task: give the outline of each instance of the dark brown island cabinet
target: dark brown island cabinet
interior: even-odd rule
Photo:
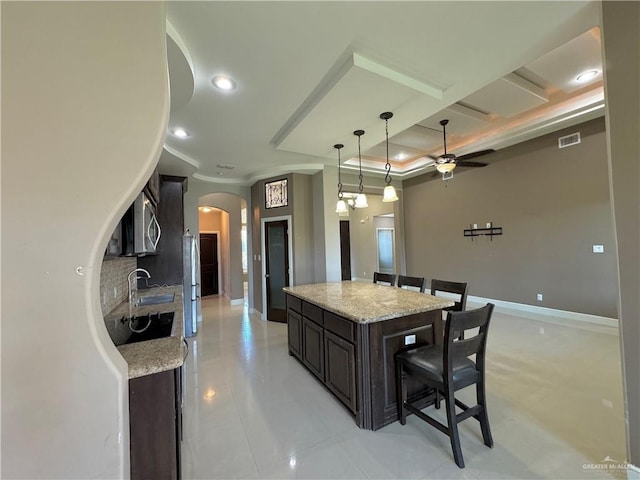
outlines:
[[[173,480],[181,478],[182,405],[182,366],[175,369],[135,378],[129,380],[130,461],[131,480],[151,480]]]
[[[397,420],[396,391],[394,356],[396,352],[409,346],[441,342],[442,330],[442,307],[418,313],[403,314],[388,320],[361,322],[351,320],[287,292],[288,351],[290,355],[294,356],[353,414],[356,424],[363,429],[376,430]],[[408,388],[409,399],[427,405],[433,400],[432,392],[413,382]]]

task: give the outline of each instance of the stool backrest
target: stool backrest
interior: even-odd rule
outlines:
[[[473,310],[458,312],[449,311],[447,315],[447,320],[445,328],[444,349],[444,366],[446,373],[451,370],[447,367],[453,364],[454,359],[458,359],[476,354],[476,365],[479,371],[484,371],[484,363],[488,328],[494,307],[490,302],[483,307]],[[474,336],[470,336],[464,332],[478,328],[478,332]]]
[[[401,288],[404,287],[414,287],[418,289],[423,294],[425,290],[425,277],[413,277],[409,276],[399,275],[398,278],[397,287]]]
[[[373,279],[373,283],[378,283],[382,282],[385,283],[389,283],[390,286],[395,286],[396,279],[396,275],[395,274],[391,274],[376,272],[374,272]]]
[[[431,284],[431,295],[437,296],[437,292],[443,292],[456,294],[460,295],[459,300],[454,300],[455,304],[454,306],[445,308],[442,310],[449,311],[463,311],[466,309],[467,293],[467,283],[444,281],[445,280],[432,279]]]

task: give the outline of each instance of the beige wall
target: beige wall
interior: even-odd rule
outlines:
[[[224,211],[220,218],[220,258],[222,282],[220,286],[223,294],[233,301],[241,301],[244,297],[242,261],[241,234],[241,211],[243,198],[236,194],[216,192],[204,195],[198,200],[199,204],[218,208]],[[199,231],[205,231],[201,226]]]
[[[368,208],[350,210],[349,215],[352,277],[365,280],[372,280],[373,276],[373,272],[377,270],[377,260],[376,217],[384,214],[394,213],[394,203],[382,203],[382,196],[377,195],[367,194]]]
[[[293,197],[294,188],[293,181],[293,174],[287,174],[260,180],[251,186],[251,201],[248,212],[248,220],[251,224],[252,231],[250,235],[252,240],[253,250],[249,259],[249,263],[252,267],[254,273],[252,282],[253,290],[253,303],[256,310],[263,312],[262,289],[262,256],[261,224],[262,218],[275,217],[293,215],[293,205],[295,201]],[[289,191],[288,206],[270,209],[265,209],[264,182],[287,178]]]
[[[491,163],[488,167],[455,172],[452,180],[444,182],[438,177],[427,182],[429,175],[404,181],[406,223],[405,227],[408,274],[468,282],[470,295],[609,317],[617,317],[616,248],[613,235],[608,186],[604,122],[602,118],[504,149],[484,158]],[[465,238],[462,231],[474,223],[483,226],[488,221],[503,229],[503,235],[490,239],[485,237]],[[558,150],[557,137],[580,131],[582,144]],[[605,254],[592,254],[593,244],[604,244]],[[536,302],[536,293],[543,293],[543,302]]]
[[[219,210],[213,210],[207,213],[206,213],[201,210],[199,212],[199,231],[207,233],[218,232],[221,230],[221,216],[223,212]]]
[[[237,206],[236,200],[230,201],[236,197],[240,199],[238,209],[242,207],[244,201],[249,205],[251,200],[250,188],[231,184],[214,184],[190,178],[187,192],[184,197],[184,204],[185,226],[193,233],[200,232],[198,206],[210,205],[225,209],[228,204],[234,213]],[[230,297],[237,301],[241,299],[244,293],[242,283],[245,277],[242,271],[242,264],[241,249],[239,245],[238,250],[232,261],[235,267],[230,269],[231,286],[234,290],[232,294],[237,296]],[[248,261],[248,273],[249,307],[253,309],[253,266],[251,261]],[[248,232],[247,245],[249,259],[252,254],[252,225],[249,219],[247,228]],[[212,194],[217,195],[224,194],[228,197],[212,197],[215,201],[220,202],[216,205],[205,203],[205,197]],[[229,221],[241,226],[240,210],[237,210],[237,217]]]
[[[313,197],[313,177],[309,175],[297,174],[293,174],[293,235],[293,242],[292,242],[294,266],[293,273],[293,285],[300,285],[314,283],[314,267],[315,251]]]
[[[611,184],[611,200],[614,217],[616,239],[618,247],[619,295],[617,302],[620,314],[623,372],[625,395],[628,461],[636,465],[636,479],[640,462],[640,377],[639,373],[640,357],[640,251],[640,217],[638,213],[640,201],[640,93],[638,86],[640,82],[640,4],[636,2],[602,2],[603,32],[603,54],[605,61],[605,92],[607,104],[607,118],[609,177]]]
[[[155,167],[166,129],[169,104],[163,4],[156,2],[120,3],[2,2],[2,229],[2,373],[2,478],[62,478],[66,479],[129,478],[128,368],[107,334],[101,310],[100,273],[105,246],[116,225]]]

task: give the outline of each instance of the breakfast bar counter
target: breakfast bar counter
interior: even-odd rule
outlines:
[[[451,300],[399,288],[367,283],[343,282],[284,287],[287,303],[288,345],[289,354],[294,356],[350,410],[359,428],[376,430],[397,419],[394,354],[410,346],[425,344],[437,344],[442,342],[442,309],[455,304]],[[410,400],[428,404],[432,399],[429,392],[417,384],[410,384],[408,390]]]

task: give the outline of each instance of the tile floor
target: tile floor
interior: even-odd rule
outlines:
[[[189,339],[190,353],[185,364],[183,478],[214,479],[294,478],[307,479],[539,479],[583,479],[624,478],[624,471],[603,471],[610,463],[605,458],[622,462],[626,458],[619,342],[617,334],[604,328],[585,329],[494,313],[488,342],[487,367],[488,408],[495,446],[489,450],[482,443],[479,425],[471,419],[461,424],[462,449],[467,467],[460,471],[453,462],[448,437],[410,415],[405,427],[396,422],[375,432],[359,430],[345,408],[323,388],[301,364],[287,353],[286,325],[262,321],[243,306],[230,306],[228,300],[208,296],[203,302],[203,322],[197,337]],[[474,392],[469,388],[462,394],[471,401]]]

